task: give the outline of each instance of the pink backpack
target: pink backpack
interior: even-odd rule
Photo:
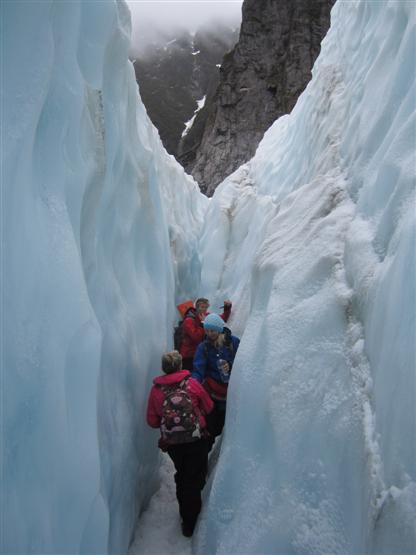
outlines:
[[[168,385],[159,386],[165,394],[165,398],[162,405],[162,414],[160,427],[162,443],[166,445],[173,445],[194,442],[201,438],[201,432],[198,415],[194,408],[188,388],[188,382],[189,376],[179,383]]]

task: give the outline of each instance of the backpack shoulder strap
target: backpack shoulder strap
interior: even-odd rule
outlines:
[[[189,381],[190,376],[186,376],[178,385],[178,388],[186,388],[186,387],[188,383],[188,379]]]
[[[188,380],[192,376],[185,376],[180,382],[176,382],[168,385],[167,383],[166,385],[160,384],[156,384],[156,386],[160,389],[165,392],[173,391],[177,389],[180,389],[187,385]]]
[[[176,389],[177,389],[179,385],[178,383],[174,383],[174,384],[167,385],[158,384],[157,388],[158,387],[159,387],[165,395],[170,393]]]

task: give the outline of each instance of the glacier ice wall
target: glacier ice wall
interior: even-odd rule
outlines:
[[[415,3],[387,1],[337,2],[332,13],[332,24],[314,68],[312,80],[291,115],[279,119],[266,134],[253,160],[238,170],[219,187],[208,210],[200,248],[203,261],[201,289],[218,302],[229,295],[236,302],[231,328],[238,334],[244,332],[234,368],[224,442],[197,537],[197,553],[374,554],[411,553],[415,551],[416,480],[415,425],[415,192]]]
[[[195,544],[199,553],[406,553],[414,551],[415,475],[414,281],[415,277],[414,182],[414,5],[410,2],[339,2],[333,10],[333,25],[314,70],[314,78],[291,115],[280,120],[268,131],[254,159],[225,181],[209,204],[172,158],[166,155],[138,97],[128,57],[129,15],[123,2],[28,1],[1,3],[2,86],[2,260],[3,352],[2,357],[3,493],[3,551],[9,553],[80,553],[126,552],[136,516],[152,491],[157,458],[155,436],[144,427],[144,403],[152,375],[159,371],[159,353],[169,346],[175,302],[200,292],[211,297],[213,306],[229,296],[235,301],[232,329],[243,337],[233,375],[225,440]],[[199,245],[199,234],[206,213],[206,225]]]
[[[196,294],[200,269],[196,246],[206,204],[196,185],[163,149],[138,97],[133,70],[128,60],[130,15],[124,2],[19,1],[1,4],[2,70],[2,246],[3,353],[2,358],[2,443],[4,459],[2,477],[2,553],[126,553],[137,514],[152,491],[157,458],[155,437],[144,424],[144,402],[152,376],[159,371],[159,354],[170,345],[175,299]]]

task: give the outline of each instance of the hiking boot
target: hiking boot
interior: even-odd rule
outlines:
[[[193,535],[193,531],[194,527],[193,527],[188,524],[184,522],[182,522],[181,527],[183,536],[187,537],[191,537]]]

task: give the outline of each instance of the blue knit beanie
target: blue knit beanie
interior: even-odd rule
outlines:
[[[224,321],[223,320],[218,314],[212,313],[208,315],[207,315],[203,323],[203,325],[205,330],[212,330],[221,333],[223,332],[224,325]]]

